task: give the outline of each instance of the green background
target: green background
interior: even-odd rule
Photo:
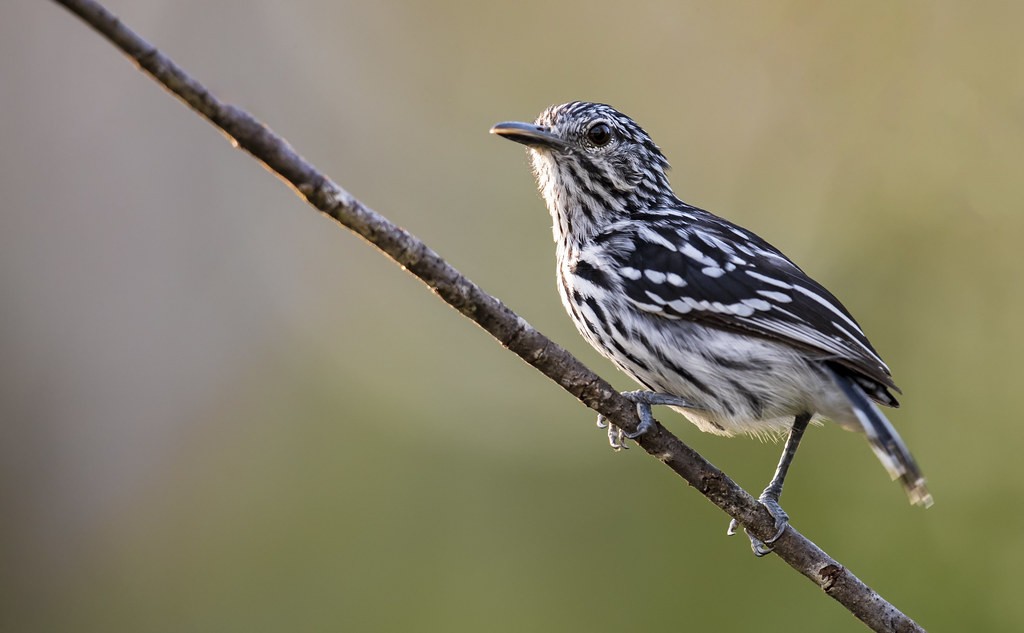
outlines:
[[[670,631],[860,631],[860,623],[774,557],[756,561],[743,538],[726,538],[727,517],[640,450],[612,454],[589,412],[372,249],[313,210],[54,3],[21,1],[6,6],[0,30],[0,625],[3,631]],[[678,195],[759,232],[837,294],[862,323],[904,390],[903,407],[891,416],[928,476],[936,506],[912,509],[860,437],[829,426],[810,430],[783,499],[796,527],[931,631],[1024,629],[1021,393],[1024,160],[1024,4],[955,2],[533,3],[120,0],[111,9],[220,96],[260,117],[351,193],[419,236],[470,277],[623,389],[633,386],[578,338],[555,294],[550,221],[535,191],[522,148],[487,135],[494,121],[531,119],[546,105],[573,99],[606,101],[638,119],[669,156]],[[750,491],[759,492],[771,474],[781,446],[703,435],[669,410],[659,418]]]

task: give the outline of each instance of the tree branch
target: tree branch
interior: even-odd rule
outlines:
[[[365,239],[429,286],[441,298],[586,405],[606,416],[620,427],[632,432],[638,423],[635,406],[583,364],[460,273],[415,236],[391,223],[338,186],[295,152],[287,142],[243,110],[218,100],[204,87],[98,3],[91,0],[56,0],[118,47],[163,86],[291,186],[312,205]],[[825,591],[874,631],[898,633],[920,632],[924,630],[792,527],[788,527],[773,549],[776,555]],[[659,424],[656,430],[639,437],[639,445],[763,541],[773,535],[775,524],[765,509],[736,483]]]

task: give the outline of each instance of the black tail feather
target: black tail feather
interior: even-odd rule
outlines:
[[[878,408],[871,400],[857,381],[846,375],[840,368],[831,368],[834,380],[848,398],[874,452],[894,480],[899,478],[912,504],[927,507],[933,505],[933,499],[927,488],[925,479],[918,465],[895,429]]]

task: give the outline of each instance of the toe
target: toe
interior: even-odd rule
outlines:
[[[773,496],[763,494],[758,500],[768,511],[774,522],[776,530],[772,537],[763,541],[757,538],[745,530],[750,542],[753,553],[758,557],[762,557],[772,552],[774,545],[783,534],[789,523],[789,517],[779,504],[778,500]],[[727,531],[728,536],[735,534],[740,526],[736,520],[732,518]]]
[[[655,428],[656,424],[653,419],[650,405],[644,402],[637,402],[636,407],[640,423],[635,431],[630,433],[625,433],[625,437],[629,439],[635,439],[649,432]]]
[[[751,548],[755,556],[759,558],[767,555],[773,552],[773,547],[751,536]]]
[[[774,520],[776,531],[771,538],[763,542],[769,546],[773,545],[783,534],[789,523],[789,516],[781,507],[777,499],[773,497],[762,495],[759,501],[768,511]]]

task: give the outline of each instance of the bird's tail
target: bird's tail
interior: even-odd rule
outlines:
[[[933,505],[933,499],[927,488],[925,479],[913,457],[895,429],[861,387],[848,377],[836,369],[832,369],[834,380],[848,398],[874,452],[894,480],[899,478],[912,504],[927,507]]]

